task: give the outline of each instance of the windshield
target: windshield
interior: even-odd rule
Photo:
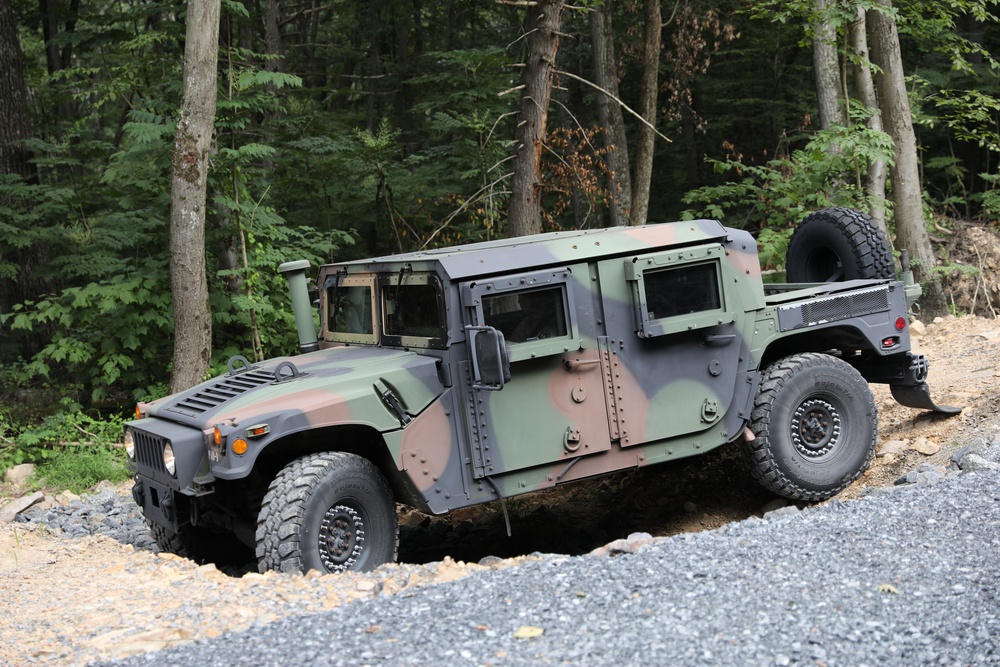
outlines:
[[[375,329],[375,300],[374,279],[370,276],[361,277],[337,275],[326,279],[326,328],[329,339],[341,342],[370,343],[377,343],[377,333]]]
[[[446,334],[444,300],[440,282],[435,274],[401,272],[396,275],[383,277],[380,281],[381,300],[383,309],[383,339],[386,344],[396,344],[417,347],[440,347],[446,345]]]

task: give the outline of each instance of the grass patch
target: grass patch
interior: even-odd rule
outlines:
[[[126,463],[126,455],[123,448],[104,445],[68,445],[54,453],[37,468],[35,476],[35,485],[60,490],[67,489],[76,494],[81,494],[98,483],[105,480],[115,483],[128,479],[131,475]]]

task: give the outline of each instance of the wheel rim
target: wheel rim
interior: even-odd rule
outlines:
[[[836,251],[830,248],[819,248],[809,255],[806,271],[810,282],[836,282],[842,279],[845,273],[842,260]]]
[[[355,509],[345,505],[337,505],[326,511],[320,528],[319,543],[320,558],[328,571],[335,572],[356,569],[364,552],[365,532],[364,520]]]
[[[806,457],[814,459],[824,456],[831,452],[839,440],[842,428],[839,412],[830,402],[817,398],[812,398],[801,403],[793,415],[791,426],[792,440],[797,451]]]

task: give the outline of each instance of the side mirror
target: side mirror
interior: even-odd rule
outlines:
[[[473,388],[491,391],[500,391],[511,378],[509,357],[503,333],[493,327],[487,326],[478,327],[468,326],[466,328],[469,340],[474,376]]]

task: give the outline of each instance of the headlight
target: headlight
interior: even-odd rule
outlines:
[[[163,452],[163,460],[164,466],[168,473],[175,476],[176,470],[176,466],[174,453],[171,444],[167,443],[164,447]]]
[[[126,452],[130,460],[135,460],[135,447],[133,433],[131,429],[127,428],[124,433],[124,444]]]

